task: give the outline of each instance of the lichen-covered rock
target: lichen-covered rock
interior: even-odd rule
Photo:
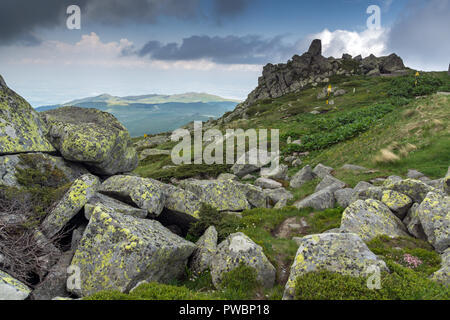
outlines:
[[[54,152],[55,150],[45,136],[47,132],[47,127],[40,118],[37,112],[32,108],[28,102],[12,90],[8,88],[2,77],[0,75],[0,155],[34,152]]]
[[[95,195],[90,198],[87,202],[85,206],[85,216],[87,220],[90,220],[91,215],[95,208],[99,203],[103,204],[104,206],[113,210],[114,212],[126,215],[129,215],[138,218],[146,218],[148,214],[148,210],[138,208],[122,202],[115,199],[107,196],[100,193],[96,193]]]
[[[113,175],[113,174],[133,171],[137,167],[138,161],[136,150],[132,147],[130,137],[126,128],[111,114],[94,109],[90,109],[77,107],[65,107],[57,109],[43,112],[42,117],[49,127],[48,137],[56,149],[58,149],[64,158],[71,161],[80,162],[84,163],[90,167],[93,172],[102,175]]]
[[[218,235],[216,230],[214,226],[210,226],[196,243],[196,248],[192,256],[189,264],[192,272],[199,274],[205,271],[210,268],[211,263],[212,259],[216,252],[217,248]]]
[[[199,198],[193,193],[187,190],[170,185],[161,183],[161,188],[165,196],[165,200],[164,207],[172,211],[188,215],[195,219],[198,219],[201,208],[201,202]]]
[[[442,186],[443,190],[446,194],[450,196],[450,166],[446,175],[442,181]]]
[[[393,183],[398,182],[404,180],[400,177],[398,176],[390,176],[383,182],[383,186],[386,186]]]
[[[139,219],[129,216],[116,213],[100,204],[95,209],[81,241],[72,261],[71,265],[79,268],[81,280],[81,289],[67,288],[73,293],[79,296],[85,296],[103,290],[118,290],[126,293],[142,281],[153,281],[165,283],[179,278],[184,272],[189,257],[195,249],[195,245],[174,234],[164,227],[158,221],[146,219]]]
[[[339,189],[334,192],[334,194],[336,201],[340,207],[345,208],[346,208],[350,205],[354,190],[350,188],[346,188],[344,189]]]
[[[430,192],[439,192],[436,189],[428,185],[421,181],[417,180],[409,179],[399,181],[388,184],[385,184],[383,187],[384,190],[393,190],[406,195],[410,197],[414,202],[421,203],[426,196]]]
[[[431,278],[434,281],[445,284],[450,287],[450,248],[449,248],[445,250],[441,256],[441,268],[432,275]]]
[[[274,180],[266,178],[260,177],[262,178],[258,178],[255,182],[255,185],[264,189],[276,189],[282,187],[282,184]]]
[[[41,229],[45,236],[51,238],[61,231],[68,222],[84,207],[87,202],[96,192],[100,185],[99,179],[95,176],[90,174],[86,174],[75,180],[69,189],[63,197],[47,216],[41,224]]]
[[[382,194],[381,202],[382,202],[400,219],[404,219],[409,209],[413,203],[410,197],[395,191],[391,190],[385,190]]]
[[[233,270],[243,264],[244,264],[255,269],[257,274],[257,279],[265,288],[270,288],[274,285],[276,273],[276,270],[264,254],[262,248],[256,244],[248,237],[244,234],[239,232],[230,235],[217,247],[217,251],[211,262],[211,274],[213,283],[217,289],[221,287],[221,282],[225,273]]]
[[[432,192],[428,193],[423,201],[417,209],[417,214],[419,218],[425,234],[426,234],[428,242],[439,252],[444,252],[450,245],[450,197],[439,194],[437,193]]]
[[[269,199],[262,188],[251,184],[237,184],[243,191],[251,207],[258,208],[268,208],[269,203]]]
[[[119,175],[108,178],[100,187],[99,192],[127,203],[131,203],[142,209],[146,209],[151,217],[156,217],[162,212],[166,200],[165,193],[164,193],[160,182],[155,180],[136,176]]]
[[[282,200],[288,200],[286,201],[293,199],[294,197],[291,192],[288,191],[284,188],[278,188],[276,189],[267,189],[263,190],[264,194],[267,196],[271,205],[274,205]]]
[[[345,209],[342,217],[340,229],[349,232],[354,233],[361,237],[364,241],[368,241],[380,235],[385,235],[395,237],[408,235],[402,221],[393,214],[386,205],[379,201],[371,199],[366,200],[358,200]]]
[[[407,215],[406,216],[403,221],[404,224],[407,228],[409,233],[415,237],[422,240],[426,241],[427,237],[424,232],[421,224],[420,219],[417,213],[417,209],[419,205],[420,204],[414,203],[408,211]]]
[[[326,175],[316,187],[315,190],[315,192],[317,192],[333,185],[334,185],[339,188],[343,188],[347,185],[345,183],[334,177],[330,175]]]
[[[381,271],[388,271],[386,264],[373,253],[369,249],[358,235],[350,233],[324,233],[320,234],[306,236],[298,240],[299,247],[291,269],[289,278],[286,284],[283,299],[290,300],[294,298],[296,281],[298,277],[310,272],[326,270],[344,275],[359,277],[367,276],[373,273],[374,267]]]
[[[21,282],[16,279],[12,277],[8,274],[0,270],[0,300],[24,300],[31,294],[31,289]]]
[[[237,181],[238,179],[238,177],[236,175],[228,173],[224,173],[220,174],[217,178],[217,180],[230,180]]]
[[[335,199],[334,192],[339,189],[338,185],[333,185],[314,193],[307,197],[294,203],[294,206],[299,209],[311,207],[317,210],[323,210],[331,208],[334,208],[335,204]]]
[[[368,188],[363,188],[362,190],[356,191],[356,189],[354,193],[351,201],[352,203],[358,200],[363,200],[372,199],[376,200],[381,201],[383,190],[381,187],[370,187]]]
[[[250,204],[248,203],[245,191],[235,182],[228,180],[224,181],[214,180],[185,180],[180,182],[180,186],[196,195],[200,200],[200,201],[213,207],[220,211],[242,211],[246,209],[250,209]]]
[[[320,178],[324,179],[323,178],[327,175],[329,175],[335,170],[331,167],[329,167],[322,164],[318,164],[313,170],[313,173]]]
[[[309,165],[307,165],[304,167],[291,178],[290,183],[290,187],[293,188],[300,188],[303,184],[316,178],[316,176]]]

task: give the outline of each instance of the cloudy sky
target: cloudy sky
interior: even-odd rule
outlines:
[[[255,86],[264,64],[285,62],[295,54],[302,54],[314,38],[322,38],[324,55],[339,57],[344,53],[368,55],[383,55],[395,52],[403,58],[407,66],[422,70],[447,70],[450,58],[450,0],[325,0],[319,1],[285,0],[39,0],[0,0],[0,73],[11,87],[25,97],[34,106],[66,102],[78,98],[106,93],[122,96],[154,93],[169,94],[188,92],[206,92],[232,98],[244,99]],[[69,5],[78,5],[81,10],[81,30],[69,30],[66,25]],[[366,11],[371,4],[381,7],[381,29],[368,29],[366,22],[370,15]]]

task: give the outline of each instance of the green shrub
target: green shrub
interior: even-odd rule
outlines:
[[[440,87],[444,84],[442,80],[431,75],[427,74],[421,74],[417,79],[417,85],[415,84],[416,78],[413,76],[408,76],[398,77],[391,80],[390,87],[388,90],[388,95],[392,97],[397,97],[412,98],[416,96],[419,96],[432,94],[438,91]]]
[[[246,300],[254,298],[256,291],[260,285],[257,280],[257,274],[255,269],[246,265],[242,264],[239,267],[229,272],[225,273],[222,279],[220,296],[227,300]]]

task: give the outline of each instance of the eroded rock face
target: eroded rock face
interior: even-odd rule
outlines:
[[[283,299],[290,300],[294,298],[296,281],[298,277],[310,272],[325,270],[355,277],[366,276],[372,273],[371,268],[379,268],[380,271],[388,271],[386,264],[373,253],[369,249],[358,235],[351,233],[325,233],[306,236],[297,240],[299,247],[291,269],[289,279],[286,284]]]
[[[82,162],[89,166],[92,172],[102,175],[110,175],[132,171],[137,167],[138,161],[136,150],[132,147],[130,137],[126,128],[111,114],[94,109],[90,109],[77,107],[65,107],[57,109],[43,112],[41,116],[49,128],[48,138],[65,159],[76,162]]]
[[[166,198],[165,194],[162,189],[160,182],[152,179],[143,178],[135,176],[118,175],[109,178],[100,186],[99,191],[101,193],[122,201],[126,203],[131,203],[140,208],[147,210],[150,216],[157,217],[163,210]]]
[[[231,271],[243,264],[251,267],[255,269],[257,274],[257,279],[265,288],[270,288],[274,285],[276,272],[275,269],[264,254],[262,248],[256,244],[248,237],[242,233],[236,233],[231,235],[217,246],[217,251],[211,262],[211,274],[213,282],[216,288],[220,288],[224,273]]]
[[[21,282],[16,279],[12,277],[8,274],[0,270],[0,300],[24,300],[31,294],[31,289]]]
[[[70,188],[63,197],[47,216],[41,225],[41,229],[45,236],[51,238],[61,231],[72,218],[84,207],[87,202],[96,192],[100,185],[99,179],[95,176],[90,174],[87,174],[74,181]]]
[[[359,200],[353,203],[344,211],[340,229],[344,231],[354,233],[361,237],[364,241],[368,241],[380,235],[384,235],[396,237],[401,236],[408,236],[406,229],[401,220],[394,215],[385,204],[379,201],[371,199],[366,200]]]
[[[80,296],[85,296],[103,290],[116,290],[127,292],[142,281],[153,281],[165,283],[179,278],[184,272],[189,257],[195,249],[195,245],[174,234],[155,220],[139,219],[124,215],[118,214],[100,204],[95,209],[85,232],[76,251],[71,264],[80,268],[81,284],[81,290],[73,289],[69,291]]]
[[[430,191],[418,208],[416,213],[420,220],[420,222],[427,237],[428,242],[439,252],[444,252],[450,245],[450,197],[439,194]]]
[[[47,127],[41,119],[36,111],[32,108],[28,102],[12,90],[8,88],[2,77],[0,75],[0,155],[33,152],[54,152],[55,150],[45,136],[47,132]]]

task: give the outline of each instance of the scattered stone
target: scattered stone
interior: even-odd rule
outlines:
[[[397,176],[389,176],[385,181],[384,179],[383,186],[387,186],[387,185],[402,181],[403,179],[401,177]]]
[[[286,165],[281,164],[274,168],[261,168],[260,176],[264,178],[274,179],[281,180],[288,180],[287,176],[288,166]]]
[[[218,235],[216,230],[214,226],[210,226],[196,243],[196,248],[193,253],[191,257],[190,264],[190,268],[193,273],[199,274],[205,271],[210,268],[211,263],[212,259],[215,254],[217,249],[217,245]]]
[[[450,245],[450,197],[439,194],[437,193],[432,192],[428,193],[423,201],[417,209],[417,214],[419,218],[425,234],[429,243],[432,244],[436,251],[443,253]]]
[[[302,200],[298,201],[293,204],[297,209],[307,208],[310,207],[316,210],[323,210],[327,209],[334,208],[335,204],[335,200],[334,193],[336,190],[340,189],[337,185],[333,185],[319,191],[307,197]]]
[[[294,167],[298,167],[301,166],[303,162],[302,161],[301,159],[296,159],[292,162],[292,166]]]
[[[217,251],[211,262],[211,274],[213,283],[216,288],[220,288],[224,273],[231,271],[240,266],[241,262],[246,265],[255,269],[257,274],[257,280],[266,288],[272,288],[275,282],[276,270],[264,254],[262,248],[256,244],[248,237],[241,232],[232,234],[217,247]]]
[[[163,155],[170,155],[172,151],[168,150],[152,149],[144,149],[146,150],[142,150],[139,154],[139,160],[144,160],[148,157],[150,156]]]
[[[184,274],[188,259],[194,250],[195,245],[172,233],[155,220],[139,219],[130,216],[118,214],[100,204],[95,209],[71,264],[80,268],[81,290],[67,288],[70,292],[82,297],[103,290],[117,290],[123,292],[128,292],[139,282],[143,280],[166,283],[177,279]]]
[[[298,240],[299,246],[294,262],[291,268],[289,279],[286,284],[283,299],[291,301],[294,297],[297,278],[307,273],[324,270],[355,277],[365,277],[371,274],[372,267],[376,267],[383,271],[388,271],[386,264],[373,253],[369,249],[357,234],[335,233],[326,233],[306,236]]]
[[[364,171],[369,169],[366,168],[361,166],[349,164],[346,164],[342,166],[343,171],[344,170],[357,171]]]
[[[238,177],[236,175],[228,173],[223,173],[218,176],[217,180],[227,180],[238,181]]]
[[[403,236],[407,236],[406,229],[401,220],[392,213],[386,205],[379,201],[371,199],[366,200],[359,200],[353,203],[344,211],[340,229],[348,232],[352,232],[360,236],[364,241],[368,241],[380,235],[385,235],[393,237]]]
[[[314,168],[313,173],[318,177],[323,179],[326,175],[330,175],[334,170],[333,168],[325,166],[321,164],[319,164]]]
[[[413,203],[410,197],[392,190],[385,190],[382,194],[381,202],[382,202],[400,219],[404,219],[407,213],[409,208],[411,207]]]
[[[370,188],[374,187],[373,185],[365,181],[361,181],[355,186],[354,191],[357,192],[369,189]]]
[[[74,181],[72,185],[63,197],[58,203],[50,212],[41,224],[41,229],[47,238],[51,238],[61,231],[71,219],[77,215],[91,197],[94,196],[100,185],[99,179],[95,176],[90,174],[87,174]]]
[[[263,178],[259,178],[255,181],[255,185],[260,187],[264,189],[274,189],[281,188],[282,186],[282,184],[278,182],[271,179]]]
[[[243,177],[242,176],[242,180],[252,180],[256,178],[255,176],[248,174],[246,175]]]
[[[241,188],[245,195],[250,205],[255,208],[268,208],[268,204],[269,200],[267,195],[266,195],[261,187],[255,186],[251,184],[237,184],[238,187]]]
[[[345,209],[346,208],[350,205],[354,190],[350,188],[347,188],[343,189],[339,189],[334,192],[335,199],[339,206]]]
[[[156,217],[160,215],[164,207],[166,199],[165,194],[161,187],[161,182],[151,179],[127,175],[117,175],[107,179],[99,188],[99,192],[103,194],[137,207],[148,211],[150,217]]]
[[[239,177],[243,177],[247,175],[257,171],[264,166],[270,164],[276,155],[271,153],[261,152],[256,149],[252,149],[240,157],[236,163],[232,166],[231,171]]]
[[[337,97],[343,95],[347,94],[346,93],[346,90],[342,89],[339,89],[334,92],[334,96]]]
[[[279,201],[284,200],[290,200],[294,198],[292,194],[290,192],[283,188],[279,188],[277,189],[267,189],[263,190],[264,194],[268,197],[269,201],[272,205],[277,204]]]
[[[48,138],[53,145],[62,155],[66,160],[77,162],[81,162],[90,167],[93,172],[102,175],[112,175],[114,174],[133,171],[138,166],[138,157],[136,151],[132,146],[130,137],[128,131],[113,115],[96,109],[92,109],[77,107],[65,107],[42,112],[41,116],[49,128]]]
[[[424,177],[425,175],[422,173],[416,170],[409,169],[407,174],[407,178],[413,179],[420,180],[420,178]]]
[[[291,178],[290,183],[290,187],[293,188],[299,188],[305,183],[314,179],[315,179],[316,176],[309,165],[307,165],[304,167]]]
[[[319,191],[329,187],[333,185],[337,188],[343,188],[347,185],[345,183],[334,177],[330,175],[326,175],[318,185],[316,186],[315,191],[315,192],[319,192]]]
[[[369,188],[358,191],[355,190],[351,202],[354,202],[358,200],[363,200],[372,199],[376,200],[381,201],[381,200],[383,193],[383,189],[380,187],[369,187]]]

